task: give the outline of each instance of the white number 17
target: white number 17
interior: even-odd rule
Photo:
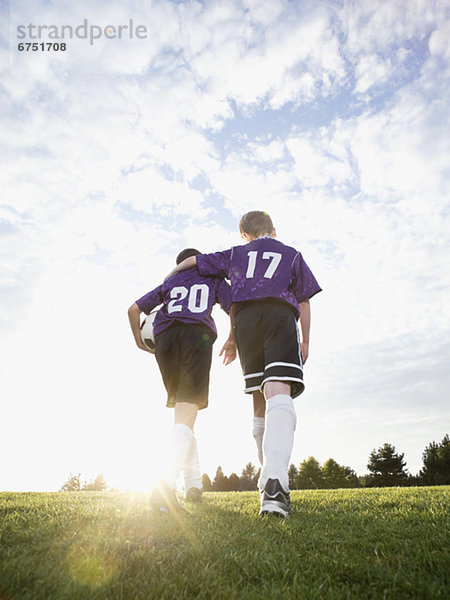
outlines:
[[[264,252],[262,255],[262,259],[267,260],[271,260],[263,277],[271,279],[273,276],[282,258],[282,254],[274,252]],[[249,251],[248,254],[249,260],[246,274],[246,278],[253,278],[255,270],[258,251]]]

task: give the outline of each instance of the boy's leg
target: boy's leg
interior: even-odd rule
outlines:
[[[202,502],[202,481],[201,477],[199,456],[196,439],[194,437],[184,469],[184,477],[185,499],[192,502],[197,503]]]
[[[194,434],[192,429],[198,410],[196,405],[181,402],[175,404],[175,422],[169,435],[169,439],[167,461],[164,477],[153,489],[150,501],[153,510],[158,511],[174,513],[183,509],[176,496],[176,484],[180,471],[185,467],[192,445],[195,440]]]
[[[263,445],[264,462],[259,483],[260,488],[263,489],[269,479],[278,479],[283,489],[287,492],[289,488],[288,477],[287,473],[292,452],[296,422],[296,416],[291,396],[290,383],[271,381],[265,384],[264,391],[267,400],[266,423]]]
[[[289,308],[278,303],[268,302],[250,303],[236,314],[235,328],[236,340],[244,376],[246,393],[253,393],[262,387],[266,401],[265,426],[263,441],[263,456],[264,460],[259,485],[261,492],[261,514],[272,512],[281,516],[288,516],[291,511],[287,473],[292,451],[296,419],[292,398],[298,396],[303,390],[303,372],[300,351],[300,340],[296,318]],[[260,396],[256,396],[256,409],[261,407]]]
[[[198,405],[190,402],[181,402],[179,401],[175,403],[174,424],[182,424],[188,426],[193,432],[194,425],[197,417],[198,411]]]
[[[205,334],[210,330],[199,326],[174,326],[160,334],[156,342],[156,356],[168,395],[167,406],[174,408],[174,425],[170,431],[165,476],[160,485],[156,486],[152,495],[152,506],[157,510],[168,512],[179,508],[175,493],[176,483],[180,472],[189,462],[193,463],[197,462],[198,476],[201,468],[192,453],[192,448],[195,441],[193,430],[198,410],[208,405],[208,389],[213,337]]]
[[[195,421],[197,416],[198,408],[196,404],[185,402],[177,402],[175,405],[175,415],[174,424],[170,433],[169,440],[169,452],[168,465],[165,479],[171,489],[175,489],[177,480],[181,470],[185,468],[192,446],[195,441],[193,429]]]
[[[178,402],[175,406],[175,423],[174,428],[178,425],[188,426],[192,431],[193,435],[189,449],[184,459],[180,454],[180,459],[182,460],[182,464],[178,471],[177,476],[182,469],[184,472],[184,480],[186,493],[193,488],[201,490],[202,486],[200,470],[200,464],[196,439],[193,430],[198,411],[198,405],[185,402]],[[198,494],[194,496],[198,499]]]
[[[252,432],[256,443],[258,458],[261,465],[263,464],[263,439],[265,427],[265,422],[266,402],[263,393],[259,390],[253,392],[253,407],[254,411],[253,422],[253,428]]]

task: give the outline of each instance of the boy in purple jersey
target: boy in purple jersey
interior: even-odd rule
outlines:
[[[174,408],[174,423],[169,440],[169,457],[166,477],[152,490],[151,505],[155,511],[172,512],[181,509],[175,494],[176,482],[180,471],[184,471],[186,499],[195,502],[201,502],[201,478],[197,444],[193,430],[198,411],[208,406],[209,376],[213,344],[217,336],[217,330],[210,312],[217,301],[228,314],[231,304],[230,286],[221,278],[205,277],[192,270],[173,276],[135,302],[128,310],[130,325],[137,345],[141,350],[149,351],[140,338],[140,317],[141,311],[148,315],[157,305],[164,304],[154,319],[155,354],[167,392],[167,406]],[[185,249],[176,258],[177,265],[186,258],[201,254],[196,249]]]
[[[191,257],[179,264],[172,273],[196,266],[200,275],[225,277],[230,280],[233,305],[231,333],[221,352],[225,354],[224,363],[234,360],[236,343],[244,375],[246,393],[252,393],[254,404],[254,435],[263,464],[259,484],[261,495],[260,513],[286,517],[292,512],[287,471],[292,451],[296,421],[293,399],[304,391],[303,364],[307,358],[309,350],[310,310],[309,299],[322,290],[299,252],[275,239],[276,233],[269,215],[261,211],[251,211],[242,217],[238,228],[247,244],[221,252]],[[302,332],[301,343],[297,322],[299,318]]]

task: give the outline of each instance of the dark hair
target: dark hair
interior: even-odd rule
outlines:
[[[272,235],[273,229],[273,224],[269,215],[263,211],[251,211],[243,215],[239,223],[239,230],[241,234],[246,233],[256,238],[257,237],[265,235]]]
[[[187,248],[180,252],[176,259],[176,264],[178,265],[179,264],[187,258],[193,256],[195,256],[201,254],[201,252],[195,249],[191,248]]]

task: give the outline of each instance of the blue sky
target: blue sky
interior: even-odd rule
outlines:
[[[312,454],[322,462],[331,457],[363,474],[370,451],[388,441],[404,454],[411,473],[419,471],[424,447],[449,432],[449,205],[449,2],[436,0],[267,1],[153,2],[2,2],[1,64],[2,154],[0,217],[1,253],[0,303],[2,406],[0,489],[57,490],[71,471],[90,479],[102,471],[108,482],[123,489],[148,489],[171,421],[155,360],[134,348],[125,311],[134,300],[157,285],[172,267],[175,255],[187,245],[209,252],[241,243],[236,224],[244,211],[261,208],[271,213],[280,239],[299,248],[325,291],[312,301],[311,355],[307,365],[307,390],[297,403],[298,429],[292,460],[297,464]],[[227,319],[217,311],[219,334],[211,377],[210,408],[199,416],[197,431],[204,470],[212,476],[219,463],[227,474],[257,460],[251,433],[251,403],[243,393],[239,364],[222,367],[217,354],[227,331]],[[133,22],[147,27],[147,39],[68,39],[66,52],[18,52],[17,25],[80,25],[85,20],[103,28]]]

